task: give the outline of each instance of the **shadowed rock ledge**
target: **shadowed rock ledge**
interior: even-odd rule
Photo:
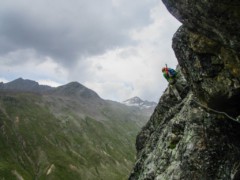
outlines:
[[[183,24],[174,35],[172,46],[179,63],[179,76],[175,86],[180,93],[182,100],[177,99],[169,86],[160,99],[159,103],[149,121],[138,135],[136,140],[137,156],[137,160],[129,179],[132,180],[142,179],[173,180],[236,180],[240,179],[240,124],[238,121],[240,113],[240,33],[240,2],[236,1],[224,0],[220,2],[216,0],[162,0],[170,12]]]

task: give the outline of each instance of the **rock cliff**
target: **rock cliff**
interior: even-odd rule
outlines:
[[[172,46],[179,63],[178,75],[176,83],[168,87],[160,99],[159,103],[149,121],[138,135],[136,140],[137,156],[137,161],[129,178],[130,180],[141,179],[174,180],[240,180],[240,125],[239,121],[240,109],[240,36],[240,2],[236,0],[223,0],[220,2],[216,0],[162,0],[170,12],[183,24],[174,35]],[[178,91],[182,99],[177,99],[174,89]]]

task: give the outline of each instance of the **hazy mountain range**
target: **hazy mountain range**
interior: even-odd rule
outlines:
[[[0,147],[1,151],[0,162],[0,178],[5,179],[112,179],[126,179],[133,165],[135,154],[135,137],[142,127],[148,120],[153,108],[143,108],[143,106],[127,106],[121,103],[102,99],[97,93],[89,89],[77,82],[72,82],[68,84],[54,88],[49,86],[41,85],[34,81],[20,78],[8,83],[0,83]],[[129,105],[131,101],[124,101]]]

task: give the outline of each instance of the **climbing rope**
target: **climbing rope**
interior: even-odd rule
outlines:
[[[240,122],[236,119],[227,114],[226,112],[218,111],[214,109],[208,107],[193,99],[191,100],[193,101],[200,106],[207,110],[211,111],[215,113],[224,115],[225,116],[230,119],[239,123]]]

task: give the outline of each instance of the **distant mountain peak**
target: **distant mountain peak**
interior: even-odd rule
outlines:
[[[30,85],[30,84],[33,85],[39,85],[38,82],[31,80],[27,79],[23,79],[22,77],[18,78],[8,83],[5,84],[11,84],[22,83]]]
[[[36,92],[41,92],[51,89],[51,87],[49,86],[39,85],[38,82],[32,80],[24,79],[20,77],[21,78],[19,78],[7,83],[4,83],[1,85],[1,89],[13,91],[19,91]]]
[[[21,78],[19,78],[7,83],[2,83],[0,84],[0,88],[1,90],[10,91],[22,92],[47,93],[58,95],[69,96],[73,96],[85,98],[100,98],[97,93],[90,89],[89,89],[83,85],[78,82],[71,82],[65,85],[60,86],[56,88],[45,85],[39,85],[39,83],[35,81],[26,79],[24,79],[20,77]]]
[[[134,97],[130,99],[132,99],[138,101],[144,101],[142,99],[137,96]]]
[[[128,105],[135,104],[139,104],[145,101],[142,100],[142,99],[137,96],[130,98],[124,101],[123,103],[130,104]]]
[[[98,94],[92,90],[86,87],[78,82],[71,82],[65,85],[60,86],[55,89],[55,93],[61,95],[69,96],[73,96],[87,98],[100,98]]]
[[[123,100],[123,104],[127,105],[128,106],[134,106],[138,107],[142,109],[155,108],[157,104],[156,102],[143,101],[142,99],[137,96],[134,97],[129,99],[128,99],[124,101]]]
[[[65,85],[62,85],[66,87],[79,88],[87,88],[78,82],[76,81],[74,81],[69,83]]]

